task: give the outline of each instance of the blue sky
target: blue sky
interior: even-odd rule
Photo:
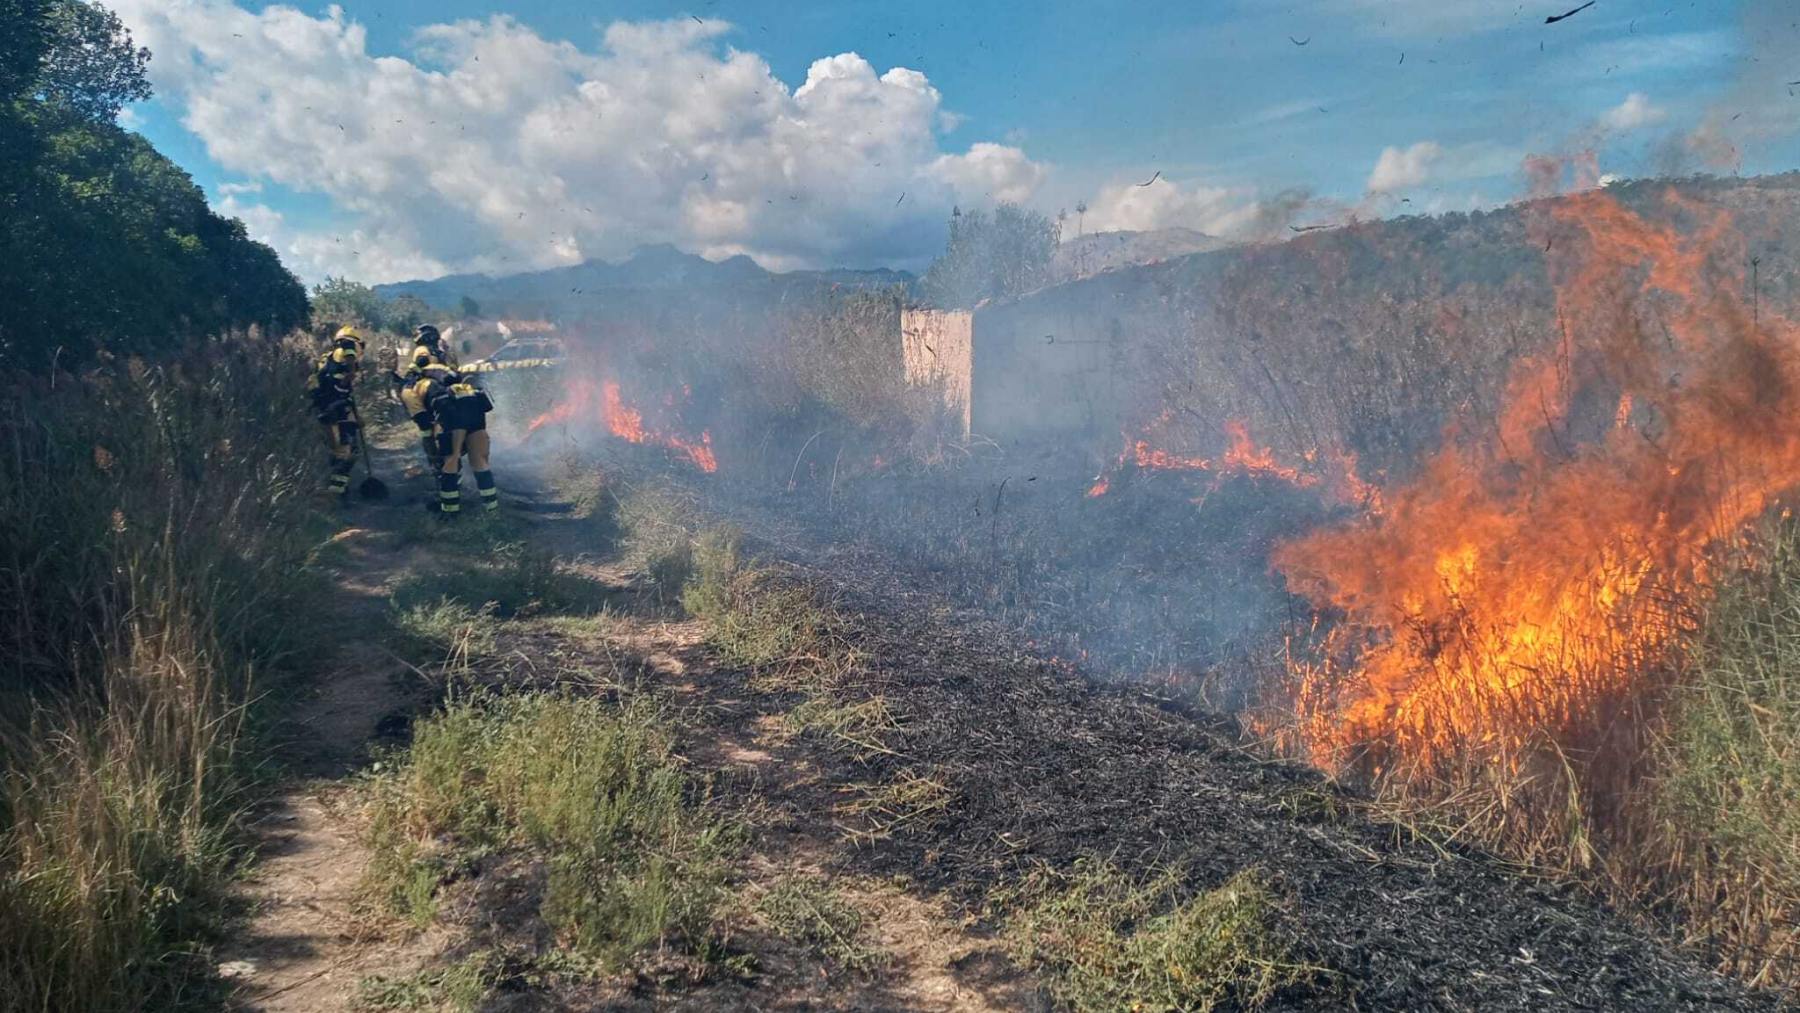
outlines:
[[[1796,31],[1780,16],[1738,4],[1604,1],[1553,25],[1543,21],[1574,1],[1348,0],[1142,4],[701,1],[688,4],[426,1],[279,5],[218,0],[119,0],[118,9],[153,51],[158,98],[132,111],[131,122],[313,281],[326,271],[390,278],[471,269],[503,271],[622,254],[638,243],[666,241],[713,256],[745,252],[774,267],[921,263],[938,241],[948,205],[1015,198],[1050,213],[1087,202],[1086,228],[1179,225],[1250,239],[1286,222],[1494,205],[1525,195],[1524,156],[1592,153],[1601,173],[1783,171],[1799,162],[1785,80],[1800,77]],[[614,132],[587,142],[577,110]],[[1557,185],[1583,185],[1593,173],[1571,167]],[[605,35],[616,22],[643,25],[641,33]],[[436,116],[430,126],[405,122],[408,109]],[[330,164],[335,146],[356,168]]]

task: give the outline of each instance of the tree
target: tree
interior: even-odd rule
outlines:
[[[433,316],[432,308],[418,296],[408,293],[387,301],[383,308],[382,319],[379,325],[398,333],[410,334],[421,324]]]
[[[151,90],[146,74],[150,54],[147,48],[137,47],[116,14],[99,6],[77,0],[54,0],[48,4],[47,19],[49,38],[35,87],[36,94],[47,103],[59,105],[92,122],[111,122],[125,104],[150,98]]]
[[[340,277],[328,276],[312,292],[312,308],[315,321],[336,326],[352,325],[372,328],[382,326],[385,316],[385,308],[382,298],[369,286]]]
[[[5,32],[0,32],[0,104],[9,105],[37,83],[50,37],[49,6],[48,0],[0,0],[0,25],[6,26]]]
[[[463,295],[459,301],[459,314],[462,319],[473,319],[480,316],[480,307],[477,301],[467,295]]]
[[[241,223],[216,216],[190,178],[139,135],[121,129],[113,120],[122,104],[149,95],[142,69],[149,55],[134,45],[121,23],[105,11],[74,0],[0,0],[0,205],[0,355],[30,369],[73,364],[100,348],[139,354],[169,350],[191,336],[254,326],[280,333],[306,321],[306,292],[268,247],[249,239]]]
[[[1051,262],[1060,239],[1060,225],[1042,214],[1003,202],[991,214],[953,210],[946,250],[928,269],[919,282],[919,294],[928,302],[947,308],[967,308],[987,299],[1005,298],[1041,287],[1051,281]]]

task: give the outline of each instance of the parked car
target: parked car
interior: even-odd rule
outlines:
[[[536,337],[522,337],[509,340],[491,355],[483,359],[467,363],[462,367],[463,371],[483,372],[513,368],[555,366],[560,364],[566,356],[566,351],[560,339]]]

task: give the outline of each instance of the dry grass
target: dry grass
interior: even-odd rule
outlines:
[[[793,876],[777,882],[756,902],[755,909],[759,918],[781,937],[800,944],[839,967],[856,972],[868,972],[878,969],[884,962],[884,955],[864,938],[867,918],[825,879],[807,876]]]
[[[1706,614],[1650,755],[1656,773],[1639,796],[1643,811],[1635,852],[1648,856],[1660,889],[1668,891],[1680,916],[1675,930],[1720,958],[1724,967],[1752,982],[1793,985],[1800,967],[1800,529],[1789,520],[1766,531],[1760,541],[1765,551],[1719,592]]]
[[[267,345],[241,342],[200,347],[176,366],[114,361],[83,377],[7,378],[0,430],[0,566],[9,590],[0,620],[0,679],[12,693],[0,702],[0,967],[0,1007],[23,1009],[126,1009],[207,1001],[205,942],[218,918],[219,889],[241,858],[232,828],[243,782],[237,761],[253,673],[266,673],[298,645],[291,617],[311,585],[299,568],[312,534],[308,495],[323,482],[314,434],[288,416],[300,362]]]
[[[956,798],[947,777],[939,771],[923,771],[907,768],[899,771],[886,781],[848,785],[840,790],[852,797],[832,807],[834,814],[845,819],[839,826],[844,835],[854,842],[867,844],[883,839],[902,829],[917,829],[947,814]]]

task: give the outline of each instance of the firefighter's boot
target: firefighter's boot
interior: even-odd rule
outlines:
[[[454,519],[461,512],[460,473],[439,473],[439,483],[438,504],[440,516],[446,520]]]

